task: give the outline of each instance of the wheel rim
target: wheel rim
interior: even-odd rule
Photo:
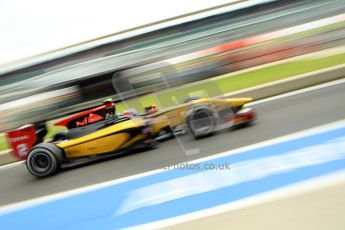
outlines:
[[[198,111],[193,115],[192,120],[192,124],[194,132],[201,133],[207,133],[213,130],[213,120],[212,115],[210,115],[208,111],[200,110],[202,111]]]
[[[51,168],[52,162],[49,156],[45,153],[36,153],[31,159],[31,165],[33,169],[37,172],[42,173],[47,171]]]

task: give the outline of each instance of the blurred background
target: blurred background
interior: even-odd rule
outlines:
[[[136,27],[117,33],[23,59],[4,63],[0,67],[0,130],[5,131],[25,124],[52,120],[99,104],[104,97],[112,97],[119,102],[119,91],[132,93],[122,94],[121,99],[129,99],[134,96],[143,97],[153,92],[157,93],[165,89],[222,76],[237,71],[317,51],[333,48],[331,56],[326,63],[320,55],[315,57],[322,65],[316,66],[303,59],[306,63],[299,65],[295,62],[280,67],[282,71],[275,71],[264,76],[258,72],[250,79],[246,76],[234,83],[235,77],[217,83],[221,90],[212,94],[227,93],[247,87],[338,64],[344,61],[342,46],[344,42],[344,14],[345,2],[336,0],[324,1],[313,0],[271,1],[235,1],[208,9],[201,5],[199,11],[185,15],[177,15],[169,20],[160,15],[150,20],[160,20],[144,26],[138,22],[127,25]],[[154,99],[148,98],[144,102],[151,103]],[[177,8],[175,14],[182,12]],[[25,39],[26,35],[22,33],[21,37]],[[115,20],[120,20],[118,17],[114,16]],[[134,13],[131,17],[137,17]],[[61,11],[60,16],[65,14]],[[93,28],[91,24],[89,30]]]
[[[62,128],[52,126],[60,119],[78,112],[100,105],[105,98],[114,98],[118,114],[131,107],[141,112],[148,105],[157,104],[159,108],[171,106],[191,96],[230,97],[252,97],[254,101],[345,77],[345,0],[241,0],[165,1],[152,0],[140,1],[61,1],[51,2],[36,0],[24,2],[16,0],[10,2],[0,1],[0,105],[0,165],[19,161],[11,153],[6,133],[28,124],[46,124],[48,129],[47,139]],[[342,102],[344,98],[343,89],[339,88],[328,97],[321,93],[314,98],[322,98],[322,102],[303,98],[303,103],[284,108],[276,104],[259,107],[259,124],[252,127],[255,131],[239,132],[235,135],[227,134],[198,142],[204,152],[194,159],[260,142],[338,120],[344,117]],[[1,175],[7,199],[1,200],[0,205],[74,188],[106,180],[123,177],[156,169],[164,163],[179,163],[192,159],[175,153],[177,144],[171,143],[164,145],[167,156],[158,149],[146,154],[157,154],[135,160],[116,159],[127,164],[133,168],[109,165],[94,167],[92,172],[84,168],[72,175],[67,181],[58,177],[50,182],[29,180],[22,167],[9,173],[5,169]],[[295,197],[264,209],[274,215],[279,208],[288,207],[280,217],[288,213],[297,213],[292,220],[317,224],[317,213],[315,219],[302,219],[311,209],[302,209],[311,203],[317,207],[324,207],[330,216],[338,217],[339,212],[334,209],[344,188],[322,194],[312,193],[310,198],[304,194],[299,200]],[[242,223],[248,224],[243,228],[255,228],[255,218],[263,209],[259,207],[250,210],[244,209],[235,213],[233,220],[242,219]],[[212,218],[217,224],[225,222],[229,219],[221,215]],[[305,114],[290,116],[302,109]],[[199,223],[191,222],[190,228],[197,227]],[[277,228],[284,228],[277,219]],[[211,147],[214,142],[217,147],[217,152]],[[24,188],[31,188],[30,192],[24,193]],[[270,220],[272,214],[266,214],[266,218]]]

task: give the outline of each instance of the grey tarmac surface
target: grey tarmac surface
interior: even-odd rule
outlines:
[[[29,174],[24,164],[13,167],[0,169],[0,206],[4,205],[85,186],[133,175],[175,164],[215,154],[249,145],[296,132],[343,119],[345,118],[345,84],[337,85],[260,104],[253,106],[258,111],[258,120],[256,124],[250,127],[245,128],[232,131],[225,130],[213,136],[195,141],[195,143],[200,149],[200,154],[187,157],[178,142],[174,139],[165,142],[159,145],[157,149],[121,157],[114,159],[74,169],[61,172],[54,176],[44,179],[37,179]],[[190,140],[185,143],[190,144],[194,142]]]

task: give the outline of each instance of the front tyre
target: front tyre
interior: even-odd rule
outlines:
[[[210,108],[206,107],[198,107],[200,108],[196,108],[191,111],[187,118],[187,124],[194,138],[199,138],[207,136],[212,134],[215,130],[217,123],[216,117],[212,110]]]
[[[174,135],[171,129],[169,128],[171,127],[164,127],[166,128],[162,128],[156,135],[155,141],[162,142],[169,139],[173,137]]]
[[[37,177],[45,177],[53,175],[59,169],[62,162],[64,158],[63,159],[63,154],[62,150],[55,146],[54,144],[50,143],[42,143],[37,145],[29,152],[29,153],[27,157],[26,164],[28,171],[33,175]]]

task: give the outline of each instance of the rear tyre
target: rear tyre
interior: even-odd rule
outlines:
[[[58,147],[51,143],[42,143],[35,146],[28,154],[26,162],[26,166],[29,172],[33,175],[40,178],[50,176],[54,174],[60,167],[64,159],[63,152]]]
[[[203,137],[208,136],[214,133],[217,124],[217,120],[216,117],[214,113],[210,108],[206,107],[202,107],[198,108],[194,108],[190,113],[187,118],[187,124],[194,138],[199,138]]]

